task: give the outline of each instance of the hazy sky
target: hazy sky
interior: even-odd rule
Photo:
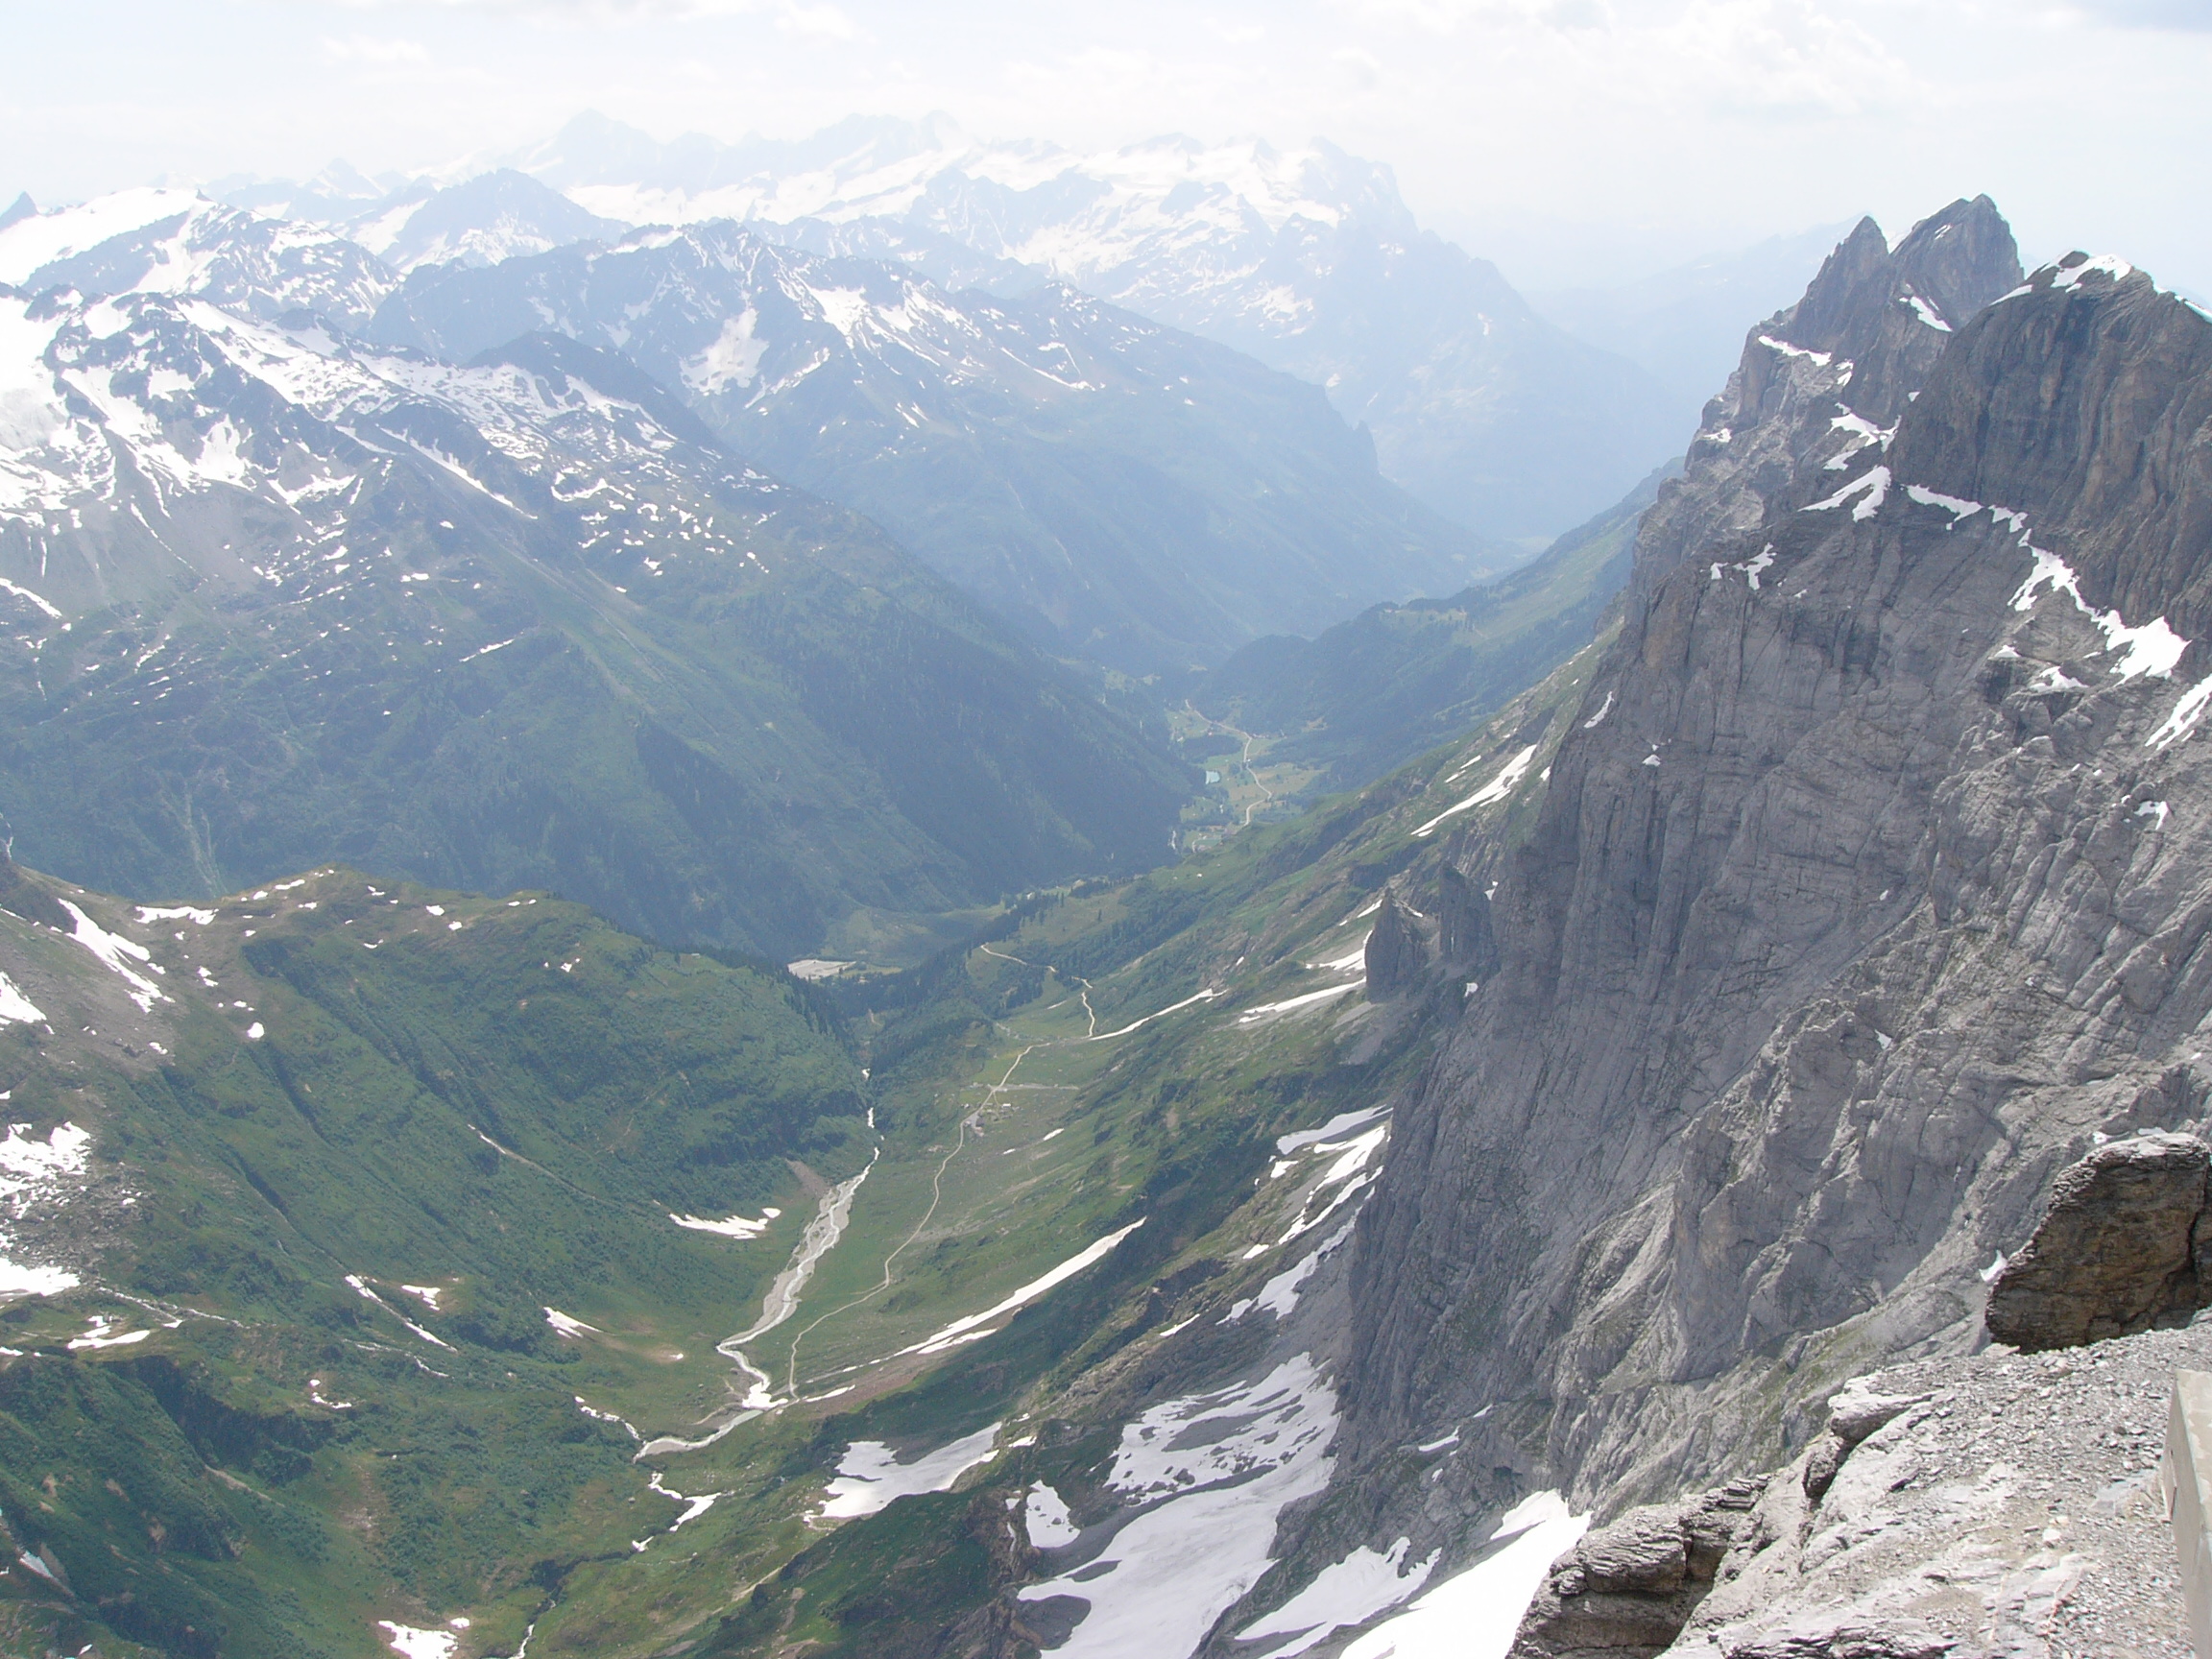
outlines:
[[[0,190],[58,202],[149,179],[307,173],[339,155],[371,171],[422,167],[540,136],[589,107],[655,132],[802,135],[848,113],[950,113],[972,132],[1104,146],[1168,131],[1297,142],[1317,133],[1393,165],[1414,209],[1525,282],[1557,280],[1578,236],[1548,221],[1601,227],[1628,259],[1683,256],[1872,210],[1894,231],[1953,196],[1987,189],[2013,219],[2032,257],[2080,245],[2117,252],[2199,293],[2212,290],[2212,0],[1276,0],[1275,4],[1012,0],[0,0]]]

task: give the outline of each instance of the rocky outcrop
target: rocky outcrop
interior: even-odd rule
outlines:
[[[1802,306],[1754,345],[1723,408],[1751,418],[1693,472],[1652,531],[1621,626],[1557,754],[1536,823],[1507,857],[1493,900],[1503,958],[1394,1119],[1384,1174],[1357,1234],[1345,1473],[1486,1407],[1510,1403],[1530,1455],[1580,1503],[1612,1510],[1795,1456],[1811,1444],[1819,1400],[1872,1358],[1971,1348],[1987,1296],[1980,1267],[2031,1233],[2056,1174],[2106,1137],[2197,1125],[2212,1080],[2197,1029],[2212,1012],[2212,766],[2196,727],[2212,699],[2212,322],[2115,260],[2067,260],[1970,317],[2008,261],[1983,204],[1963,204],[1886,254],[1863,235],[1844,246]]]
[[[1499,967],[1500,957],[1488,896],[1455,866],[1447,863],[1440,871],[1438,902],[1439,951],[1442,960],[1477,981],[1487,978]]]
[[[2202,1257],[2212,1251],[2212,1227],[2205,1218],[2212,1150],[2195,1136],[2152,1132],[2106,1143],[2063,1172],[2055,1183],[2049,1207],[2029,1242],[1995,1275],[1984,1318],[1992,1337],[2028,1351],[2071,1347],[2147,1330],[2166,1320],[2184,1320],[2208,1301]]]
[[[1943,1659],[1959,1646],[1917,1620],[1878,1620],[1848,1614],[1809,1616],[1728,1649],[1726,1659]]]
[[[1926,1394],[1887,1394],[1875,1391],[1860,1380],[1830,1400],[1827,1431],[1803,1456],[1799,1479],[1808,1500],[1816,1503],[1824,1496],[1851,1450],[1908,1410],[1926,1402]]]
[[[32,881],[5,852],[0,852],[0,907],[27,920],[66,932],[72,929],[73,922],[57,899],[44,888]]]
[[[1863,220],[1829,257],[1798,304],[1749,330],[1741,367],[1707,409],[1679,478],[1664,485],[1638,531],[1634,581],[1646,591],[1671,569],[1720,540],[1747,534],[1824,493],[1837,459],[1883,449],[1955,330],[2020,281],[2021,272],[2011,233],[1986,196],[1955,203],[1919,225],[1892,252],[1873,220]]]
[[[1418,977],[1429,959],[1429,942],[1417,917],[1395,894],[1385,892],[1364,946],[1364,966],[1368,996],[1375,1000],[1386,999],[1407,990]]]
[[[1552,1568],[1523,1623],[1509,1659],[1649,1659],[1671,1644],[1711,1587],[1725,1556],[1739,1539],[1767,1481],[1753,1477],[1686,1502],[1639,1507],[1587,1535]]]

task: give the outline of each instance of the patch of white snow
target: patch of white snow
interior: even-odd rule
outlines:
[[[1537,745],[1531,744],[1517,752],[1491,781],[1474,794],[1441,812],[1414,831],[1417,837],[1428,837],[1445,820],[1469,809],[1502,801],[1515,788],[1527,772],[1537,751]]]
[[[1069,1506],[1051,1485],[1040,1482],[1027,1489],[1023,1503],[1023,1525],[1031,1546],[1041,1550],[1055,1549],[1075,1541],[1080,1529],[1072,1523]]]
[[[949,1490],[963,1472],[990,1458],[1000,1425],[996,1423],[907,1463],[902,1463],[883,1442],[863,1441],[851,1445],[838,1463],[838,1477],[826,1488],[829,1500],[821,1513],[825,1519],[851,1520],[877,1513],[901,1496]]]
[[[1556,1493],[1542,1493],[1525,1502],[1502,1520],[1492,1541],[1510,1538],[1503,1548],[1428,1592],[1408,1608],[1359,1638],[1344,1650],[1343,1659],[1503,1659],[1512,1644],[1522,1618],[1550,1567],[1581,1537],[1588,1525],[1588,1516],[1572,1516]]]
[[[962,1339],[974,1339],[967,1334],[991,1334],[979,1328],[1015,1311],[1103,1259],[1120,1242],[1145,1223],[1142,1218],[1101,1238],[1044,1275],[1016,1289],[998,1303],[981,1312],[952,1322],[920,1343],[900,1351],[902,1355],[937,1353]]]
[[[1381,1612],[1405,1600],[1423,1587],[1441,1553],[1437,1551],[1407,1570],[1403,1566],[1411,1540],[1401,1536],[1385,1555],[1363,1545],[1326,1569],[1291,1599],[1238,1633],[1238,1642],[1252,1642],[1272,1636],[1295,1636],[1290,1644],[1268,1649],[1260,1659],[1292,1659],[1328,1639],[1338,1629],[1356,1627]]]

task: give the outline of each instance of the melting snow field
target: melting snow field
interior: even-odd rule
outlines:
[[[1520,1621],[1552,1563],[1579,1539],[1588,1527],[1588,1516],[1572,1516],[1558,1493],[1547,1492],[1530,1497],[1501,1520],[1492,1541],[1510,1540],[1495,1553],[1427,1592],[1405,1612],[1380,1625],[1346,1647],[1342,1659],[1503,1659],[1512,1645]]]
[[[1166,1402],[1125,1427],[1107,1484],[1134,1503],[1156,1502],[1120,1528],[1100,1555],[1066,1575],[1021,1590],[1023,1601],[1074,1597],[1090,1606],[1066,1643],[1051,1651],[1070,1659],[1128,1659],[1132,1654],[1180,1659],[1195,1647],[1214,1622],[1269,1568],[1279,1510],[1324,1488],[1333,1463],[1327,1452],[1337,1427],[1334,1392],[1303,1353],[1278,1366],[1262,1381]]]
[[[1237,1019],[1239,1025],[1254,1024],[1269,1017],[1314,1005],[1363,987],[1365,980],[1360,979],[1270,1003],[1260,1004],[1239,1014]]]
[[[459,1639],[447,1630],[406,1626],[388,1621],[378,1621],[378,1626],[387,1633],[388,1646],[407,1659],[450,1659]]]
[[[1446,820],[1461,812],[1503,800],[1519,783],[1526,775],[1537,752],[1537,745],[1531,744],[1515,754],[1496,777],[1482,788],[1438,814],[1414,831],[1417,837],[1428,837]]]
[[[59,1267],[29,1265],[12,1258],[13,1240],[6,1223],[21,1219],[32,1205],[63,1200],[86,1169],[91,1136],[73,1122],[56,1126],[43,1141],[32,1137],[30,1124],[11,1124],[0,1143],[0,1295],[53,1295],[76,1287],[81,1282],[78,1275]]]
[[[825,1519],[847,1520],[872,1515],[902,1496],[948,1490],[965,1470],[985,1461],[992,1454],[1000,1425],[997,1423],[902,1465],[883,1442],[854,1442],[840,1460],[838,1477],[830,1482],[827,1492],[829,1500],[821,1513]]]
[[[1350,1628],[1401,1602],[1422,1588],[1438,1559],[1434,1553],[1407,1570],[1403,1565],[1410,1541],[1401,1536],[1385,1555],[1363,1545],[1318,1575],[1310,1584],[1280,1608],[1238,1632],[1238,1641],[1251,1642],[1272,1636],[1291,1636],[1295,1640],[1268,1650],[1260,1659],[1292,1659],[1323,1642],[1340,1628]]]
[[[1068,1505],[1055,1489],[1047,1483],[1038,1483],[1027,1490],[1023,1505],[1023,1526],[1031,1546],[1043,1550],[1055,1549],[1076,1541],[1080,1529],[1072,1523]]]
[[[1307,1146],[1333,1141],[1349,1131],[1368,1126],[1390,1111],[1388,1106],[1377,1106],[1337,1115],[1316,1128],[1286,1135],[1277,1139],[1277,1153],[1286,1156]]]
[[[681,1228],[716,1234],[737,1239],[748,1239],[760,1237],[782,1213],[778,1207],[766,1207],[757,1219],[733,1214],[718,1220],[686,1214],[670,1214],[669,1219]]]
[[[171,1000],[154,981],[128,965],[132,960],[157,974],[164,972],[152,962],[149,949],[102,927],[75,904],[65,900],[59,902],[75,924],[71,937],[127,983],[131,998],[143,1011],[150,1011],[155,1000]]]
[[[4,974],[0,974],[0,1024],[45,1022],[45,1016]]]
[[[997,1332],[978,1329],[1016,1310],[1101,1260],[1133,1232],[1144,1224],[1142,1218],[1100,1239],[1043,1276],[1019,1288],[992,1308],[953,1322],[920,1343],[903,1350],[902,1354],[935,1354],[965,1340],[971,1341]]]

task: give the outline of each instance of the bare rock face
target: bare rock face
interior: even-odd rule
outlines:
[[[1840,481],[1828,467],[1839,456],[1864,449],[1892,430],[1943,349],[1949,334],[2020,281],[2020,265],[2009,228],[1987,196],[1956,202],[1918,226],[1892,251],[1873,220],[1863,220],[1830,256],[1798,304],[1749,330],[1741,367],[1707,409],[1680,478],[1667,483],[1639,528],[1633,582],[1643,589],[1715,541],[1757,530],[1781,512],[1802,505]]]
[[[1418,977],[1428,958],[1428,942],[1414,914],[1394,895],[1386,892],[1363,950],[1368,997],[1378,1001],[1400,994]]]
[[[1857,1382],[1837,1398],[1832,1424],[1858,1433],[1873,1416],[1911,1403],[1842,1449],[1840,1466],[1817,1491],[1811,1465],[1841,1437],[1832,1433],[1770,1480],[1666,1659],[2192,1659],[2172,1534],[2157,1472],[2174,1373],[2212,1358],[2212,1328],[2151,1331],[2081,1350],[2028,1355],[1992,1347],[1975,1355],[1915,1360]]]
[[[1439,875],[1439,950],[1443,961],[1479,981],[1496,972],[1500,958],[1489,901],[1484,892],[1455,867],[1447,864]]]
[[[1875,1618],[1850,1613],[1807,1616],[1785,1627],[1726,1649],[1727,1659],[1942,1659],[1956,1650],[1959,1645],[1917,1620]]]
[[[2199,1273],[2200,1228],[2212,1235],[2205,1218],[2212,1149],[2195,1136],[2152,1131],[2107,1143],[2064,1171],[2054,1185],[2049,1207],[2029,1243],[2004,1265],[1993,1283],[1984,1318],[1992,1336],[2028,1352],[2064,1348],[2140,1332],[2172,1318],[2185,1317],[2206,1304],[2208,1287]]]
[[[1509,1659],[1648,1659],[1672,1644],[1711,1587],[1728,1551],[1738,1542],[1766,1483],[1762,1478],[1740,1481],[1682,1503],[1643,1506],[1586,1535],[1552,1570],[1525,1618]]]

